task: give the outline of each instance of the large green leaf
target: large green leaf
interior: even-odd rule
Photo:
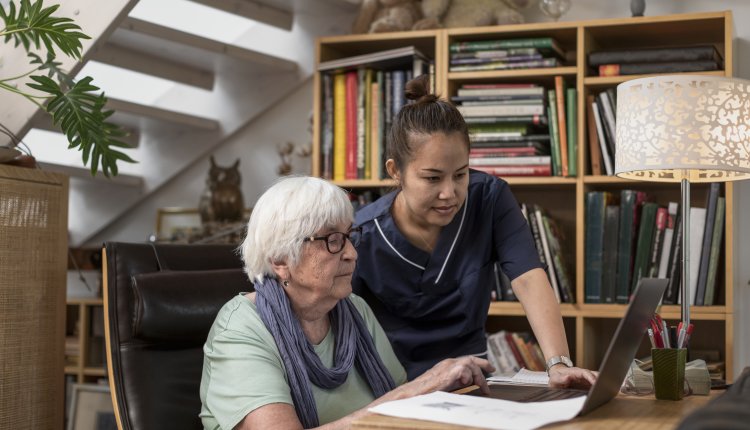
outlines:
[[[38,0],[33,4],[28,0],[20,0],[20,6],[16,10],[15,2],[11,1],[7,11],[0,4],[0,17],[5,23],[5,28],[0,32],[0,36],[5,36],[6,43],[12,38],[15,42],[15,46],[23,45],[27,52],[32,44],[37,50],[42,43],[48,52],[55,53],[55,46],[70,57],[80,59],[82,47],[81,40],[91,39],[86,35],[78,30],[82,30],[71,18],[51,16],[60,6],[54,5],[43,8],[43,0]]]
[[[103,110],[107,100],[103,94],[96,94],[99,88],[91,84],[92,78],[86,77],[63,90],[58,83],[47,76],[41,75],[34,75],[30,77],[35,83],[28,83],[29,87],[49,95],[50,99],[45,108],[52,116],[53,123],[61,128],[69,141],[69,148],[78,148],[82,153],[82,158],[85,166],[90,160],[90,168],[93,176],[99,170],[99,163],[105,176],[117,175],[118,170],[116,163],[120,160],[127,162],[135,162],[126,154],[113,148],[122,148],[128,146],[118,139],[125,135],[121,128],[107,121],[113,112],[109,110]]]

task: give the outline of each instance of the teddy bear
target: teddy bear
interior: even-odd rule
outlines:
[[[413,29],[418,30],[424,29],[466,27],[494,25],[523,23],[524,19],[519,10],[526,8],[531,0],[422,0],[421,7],[423,18],[414,24]]]
[[[418,0],[363,0],[360,9],[359,13],[352,27],[352,32],[356,34],[367,33],[375,33],[411,30],[415,22],[422,18],[420,3]]]

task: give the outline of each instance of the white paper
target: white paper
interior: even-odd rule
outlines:
[[[368,410],[372,412],[390,416],[493,429],[521,430],[537,428],[550,423],[572,419],[577,415],[586,400],[586,396],[554,401],[523,403],[476,396],[453,394],[442,392],[434,392],[429,394],[383,403]]]
[[[500,375],[488,377],[486,382],[490,383],[509,384],[538,385],[547,386],[549,383],[549,377],[546,372],[538,371],[533,371],[523,368],[514,375],[510,376],[506,375]]]

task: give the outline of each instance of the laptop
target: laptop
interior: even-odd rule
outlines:
[[[588,390],[494,384],[490,385],[491,392],[490,397],[521,402],[534,402],[556,400],[586,395],[588,396],[579,414],[584,415],[614,398],[619,391],[642,340],[648,325],[663,295],[668,283],[668,279],[642,278],[636,288],[626,312],[620,322],[610,343],[600,367],[597,382]],[[468,394],[483,395],[478,389]]]

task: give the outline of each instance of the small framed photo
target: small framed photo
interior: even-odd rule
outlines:
[[[175,242],[179,242],[188,243],[190,238],[200,235],[202,228],[199,210],[198,208],[159,208],[157,212],[156,232],[157,240]]]
[[[72,389],[72,397],[69,414],[67,430],[117,430],[116,422],[109,386],[94,384],[73,384]]]

